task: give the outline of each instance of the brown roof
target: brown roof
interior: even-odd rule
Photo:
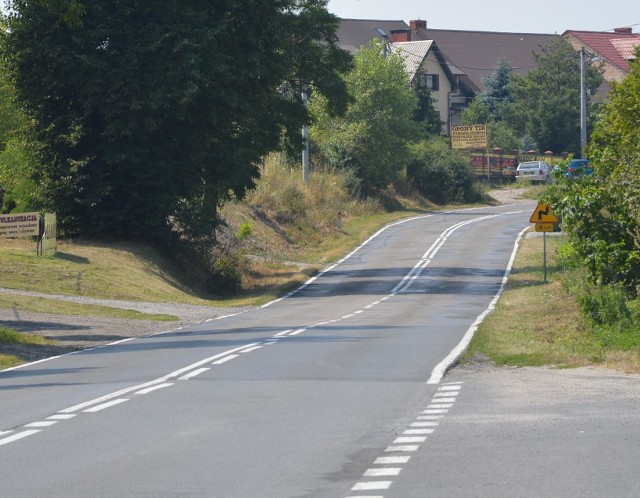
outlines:
[[[583,43],[586,49],[590,49],[595,52],[600,56],[605,58],[611,63],[617,66],[626,72],[629,72],[628,57],[635,47],[640,45],[640,34],[613,32],[603,32],[579,31],[567,30],[563,35],[571,35]]]
[[[484,80],[492,74],[500,58],[504,57],[516,73],[525,74],[534,67],[533,52],[539,52],[541,47],[549,43],[559,35],[543,34],[495,32],[433,29],[418,28],[410,34],[410,41],[431,40],[435,41],[441,53],[449,64],[452,72],[459,81],[475,91],[484,91]],[[337,34],[340,46],[354,53],[359,48],[375,38],[382,39],[381,31],[390,37],[393,30],[411,30],[410,26],[400,20],[376,20],[342,19]],[[419,24],[427,24],[424,20]]]
[[[525,74],[536,66],[532,53],[539,52],[541,47],[550,42],[559,35],[547,34],[514,33],[434,29],[417,29],[416,34],[421,39],[431,39],[435,41],[447,60],[465,72],[469,78],[481,91],[485,89],[484,80],[492,74],[500,58],[504,58],[517,74]]]
[[[340,25],[337,31],[337,36],[341,47],[353,53],[358,50],[361,46],[365,45],[375,38],[382,40],[384,36],[377,30],[380,30],[390,38],[392,30],[410,30],[409,26],[403,20],[371,20],[349,19],[341,19]]]

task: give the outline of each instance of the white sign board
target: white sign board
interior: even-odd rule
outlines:
[[[0,214],[0,237],[15,238],[19,238],[39,235],[39,227],[40,215],[36,212],[32,212],[28,213],[8,214]]]

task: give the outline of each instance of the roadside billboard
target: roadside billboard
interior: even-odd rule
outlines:
[[[15,238],[19,238],[39,235],[40,225],[40,215],[36,212],[28,212],[30,213],[8,214],[4,214],[0,215],[0,237]]]
[[[453,126],[451,130],[452,149],[486,149],[488,145],[487,136],[487,129],[486,125],[469,125],[465,126]]]

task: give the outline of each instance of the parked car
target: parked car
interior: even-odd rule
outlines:
[[[563,175],[570,179],[573,178],[577,178],[588,175],[591,175],[593,171],[590,165],[589,160],[585,159],[573,159],[567,164],[559,165],[554,168],[554,175]]]
[[[593,171],[590,165],[589,160],[585,159],[572,159],[569,164],[567,168],[567,177],[571,178],[575,177],[579,177],[585,175],[590,175]]]
[[[548,183],[550,180],[550,165],[543,161],[527,161],[519,164],[516,171],[516,181],[530,181],[533,183]]]

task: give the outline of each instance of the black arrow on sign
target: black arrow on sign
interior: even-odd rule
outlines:
[[[548,204],[546,207],[546,210],[539,210],[538,213],[538,221],[541,221],[543,215],[548,215],[550,210],[550,206]]]

